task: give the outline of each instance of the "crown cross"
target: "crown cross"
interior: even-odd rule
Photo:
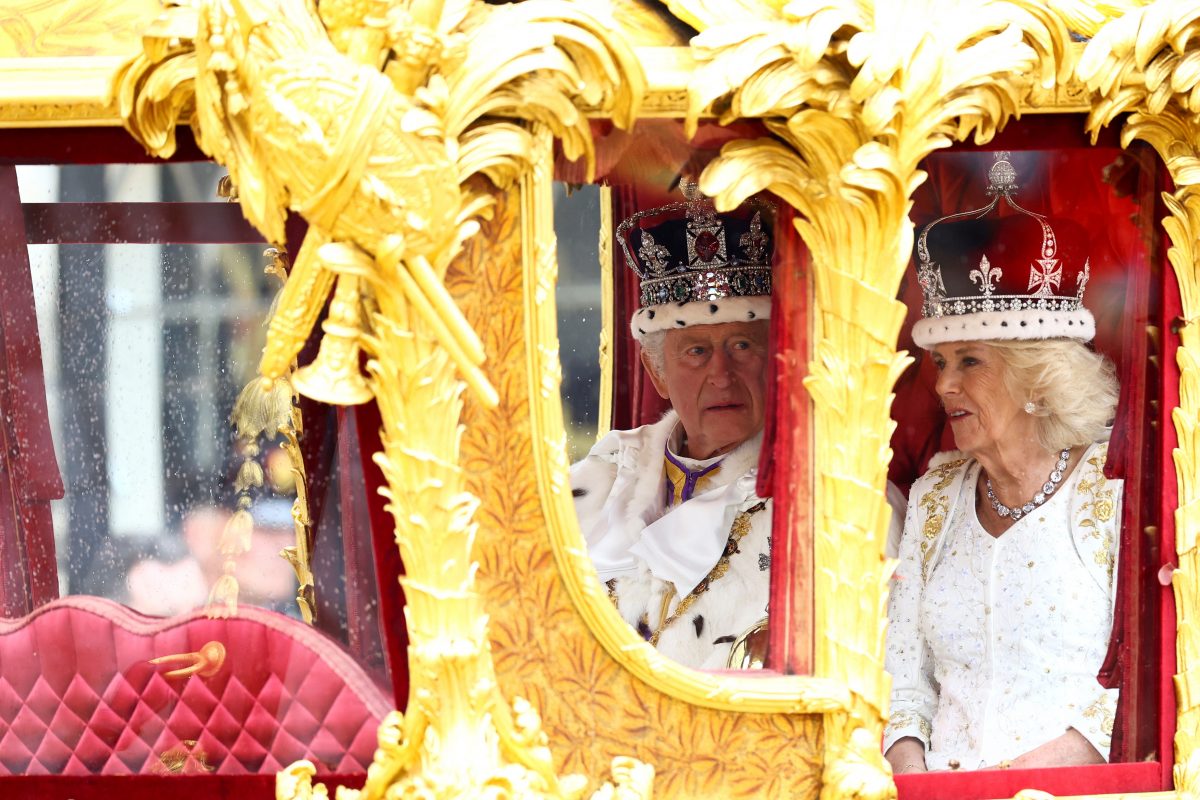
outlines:
[[[740,237],[739,244],[748,259],[753,263],[761,262],[766,257],[768,238],[762,229],[761,212],[756,212],[751,221],[748,231]]]
[[[1034,297],[1048,297],[1053,296],[1053,290],[1060,286],[1062,273],[1062,268],[1057,259],[1049,258],[1037,260],[1043,269],[1040,273],[1035,265],[1031,265],[1030,278],[1027,290],[1034,290]]]
[[[918,282],[922,289],[924,296],[924,304],[923,313],[927,316],[934,314],[934,308],[945,299],[946,291],[940,268],[936,265],[924,260],[918,268]]]
[[[969,273],[969,277],[972,282],[980,284],[981,290],[985,297],[991,296],[995,288],[995,282],[1000,279],[1002,272],[1000,268],[991,266],[988,259],[985,254],[981,259],[979,267]]]

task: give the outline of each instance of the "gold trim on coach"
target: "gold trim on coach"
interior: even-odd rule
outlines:
[[[600,366],[597,441],[610,431],[612,424],[614,385],[615,336],[617,331],[614,314],[616,284],[613,245],[614,228],[611,187],[601,186],[599,191],[600,215],[599,245],[598,252],[601,299],[601,327],[598,357]]]
[[[907,358],[894,348],[905,309],[893,298],[913,242],[907,213],[925,155],[971,136],[984,143],[1017,112],[1088,111],[1090,131],[1124,118],[1123,141],[1145,140],[1166,164],[1177,189],[1165,197],[1171,261],[1182,293],[1180,405],[1170,414],[1178,434],[1175,595],[1178,613],[1174,790],[1140,797],[1200,797],[1200,95],[1200,3],[1193,0],[1007,0],[975,5],[915,0],[863,0],[807,5],[766,0],[666,0],[671,13],[700,32],[686,47],[668,45],[674,26],[657,26],[635,50],[619,25],[593,23],[567,0],[492,5],[478,0],[214,0],[161,4],[153,0],[13,0],[1,12],[0,55],[0,127],[125,124],[153,153],[170,154],[177,124],[192,124],[199,146],[230,169],[246,216],[273,242],[282,242],[284,216],[298,211],[311,223],[272,326],[263,372],[281,380],[333,291],[346,303],[324,360],[308,374],[314,386],[350,379],[338,401],[376,397],[384,420],[382,463],[406,575],[413,694],[405,714],[387,718],[365,789],[341,797],[500,795],[582,795],[589,776],[613,775],[601,796],[793,796],[879,800],[895,796],[895,784],[877,749],[890,685],[881,663],[888,564],[883,557],[891,389]],[[568,155],[591,156],[588,115],[630,124],[636,116],[764,120],[771,138],[729,144],[701,179],[723,209],[766,187],[797,209],[797,229],[812,254],[812,351],[806,384],[813,410],[815,636],[813,676],[719,676],[683,669],[640,640],[612,609],[586,555],[567,485],[553,293],[556,276],[550,201],[553,138]],[[278,774],[277,797],[320,796],[312,765],[298,762]],[[601,349],[610,388],[614,321],[608,306]],[[355,347],[369,356],[366,374],[348,374]],[[621,0],[646,15],[662,5]]]
[[[1200,793],[1200,632],[1196,627],[1200,619],[1200,329],[1200,191],[1200,96],[1196,91],[1198,76],[1192,66],[1200,57],[1200,3],[1153,3],[1097,30],[1083,53],[1077,72],[1097,98],[1092,104],[1087,127],[1094,134],[1123,114],[1129,114],[1121,132],[1123,146],[1139,138],[1152,146],[1166,165],[1177,190],[1162,195],[1170,216],[1162,222],[1172,244],[1167,254],[1178,280],[1182,304],[1178,352],[1180,405],[1172,412],[1179,443],[1173,454],[1177,472],[1179,505],[1175,515],[1175,537],[1178,566],[1171,579],[1176,601],[1177,627],[1177,673],[1174,678],[1178,703],[1174,777],[1179,797],[1193,797]]]

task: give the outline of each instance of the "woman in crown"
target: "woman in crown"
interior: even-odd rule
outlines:
[[[1027,212],[1014,203],[1015,175],[1004,153],[991,169],[991,206],[937,220],[918,237],[918,277],[924,292],[923,319],[914,327],[914,341],[929,353],[938,370],[937,391],[960,451],[939,460],[912,487],[890,604],[886,665],[893,678],[891,713],[884,735],[884,752],[896,774],[948,769],[1027,768],[1106,762],[1108,756],[1118,691],[1101,687],[1096,677],[1107,652],[1112,624],[1122,482],[1104,478],[1108,432],[1119,394],[1112,364],[1089,347],[1096,323],[1081,302],[1090,272],[1073,225]],[[1015,212],[1006,216],[988,215],[1003,201]]]

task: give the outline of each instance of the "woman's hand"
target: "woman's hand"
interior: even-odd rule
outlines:
[[[885,754],[885,757],[892,767],[894,775],[917,773],[923,773],[927,771],[925,761],[925,749],[923,743],[915,737],[904,737],[894,742]]]
[[[1076,729],[1068,728],[1065,733],[1014,759],[987,768],[993,769],[998,768],[1028,769],[1033,768],[1099,764],[1106,763],[1105,759],[1087,739]]]

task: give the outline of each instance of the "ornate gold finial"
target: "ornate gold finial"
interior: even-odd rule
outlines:
[[[357,276],[343,274],[338,278],[334,296],[331,302],[328,316],[321,326],[324,332],[316,359],[310,364],[297,370],[293,377],[293,385],[301,394],[330,405],[356,405],[369,401],[373,395],[361,373],[359,365],[360,345],[360,297]]]

